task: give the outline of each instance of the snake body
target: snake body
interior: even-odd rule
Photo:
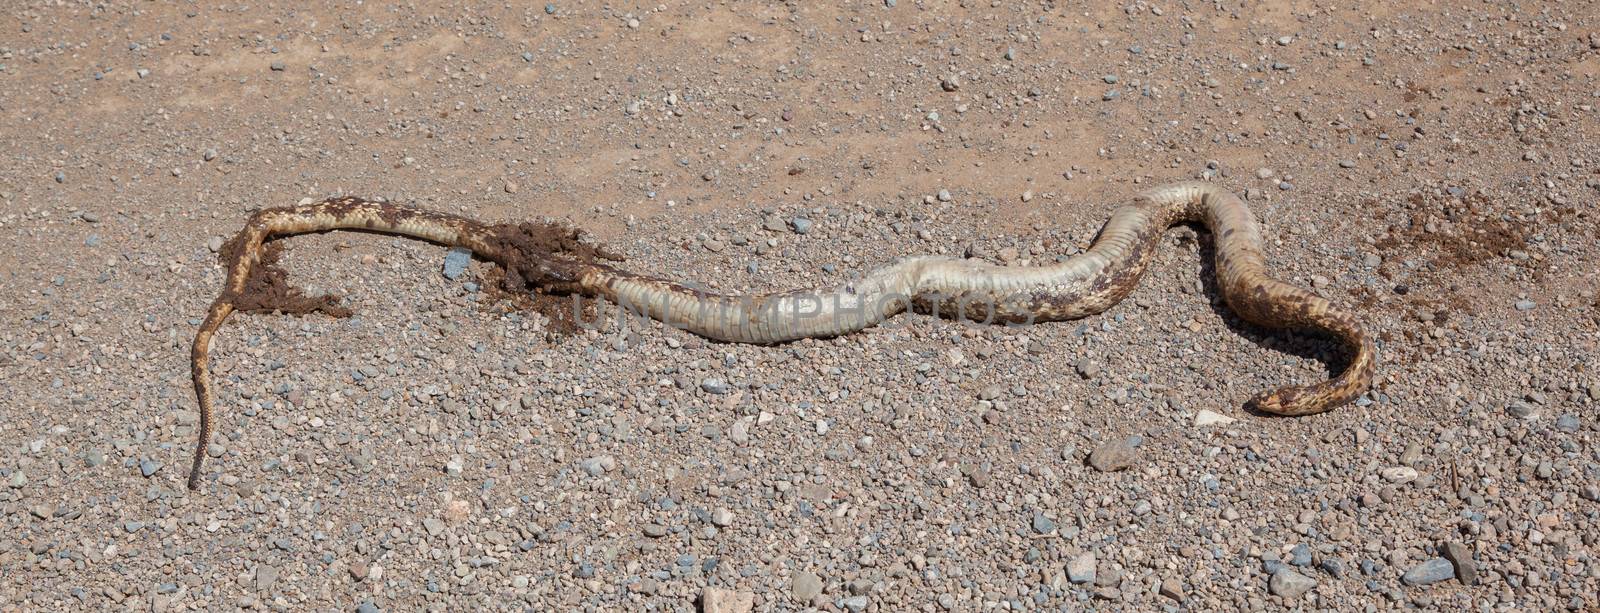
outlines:
[[[714,295],[659,278],[628,272],[608,263],[531,250],[516,226],[490,225],[464,217],[355,198],[340,198],[299,206],[257,211],[222,252],[228,280],[196,334],[192,350],[192,375],[201,413],[199,438],[188,486],[198,489],[207,445],[215,428],[208,354],[212,337],[228,315],[248,302],[253,310],[269,307],[250,295],[253,282],[259,284],[268,238],[345,228],[395,234],[468,249],[505,267],[508,279],[547,289],[599,297],[697,335],[728,342],[765,344],[842,335],[870,327],[908,309],[982,321],[1033,322],[1075,319],[1105,311],[1131,293],[1152,258],[1160,237],[1167,227],[1183,222],[1202,222],[1215,236],[1215,270],[1219,291],[1231,310],[1243,319],[1264,327],[1306,331],[1333,338],[1350,359],[1341,373],[1327,381],[1270,390],[1251,398],[1249,406],[1268,413],[1293,416],[1319,413],[1353,400],[1371,386],[1376,364],[1375,347],[1354,316],[1306,290],[1275,280],[1266,274],[1259,228],[1247,205],[1231,192],[1207,183],[1188,182],[1147,190],[1113,213],[1087,251],[1051,265],[1026,267],[1001,266],[975,260],[927,256],[898,258],[859,277],[832,287],[753,296]]]

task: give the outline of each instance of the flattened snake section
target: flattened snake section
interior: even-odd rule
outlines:
[[[503,267],[507,286],[601,297],[700,336],[727,342],[763,344],[843,335],[869,327],[910,308],[987,321],[1034,322],[1076,319],[1105,311],[1129,294],[1148,265],[1163,231],[1176,223],[1201,222],[1215,235],[1215,269],[1219,291],[1231,310],[1245,320],[1264,327],[1316,333],[1334,339],[1350,358],[1343,371],[1328,381],[1278,388],[1254,396],[1247,405],[1264,412],[1292,416],[1320,413],[1353,400],[1371,386],[1376,365],[1375,347],[1354,316],[1309,291],[1272,279],[1266,274],[1259,228],[1247,205],[1232,193],[1208,183],[1188,182],[1152,189],[1114,212],[1088,250],[1049,266],[1015,267],[937,256],[899,258],[838,286],[752,296],[707,294],[664,279],[628,272],[604,260],[617,258],[581,241],[576,231],[547,224],[487,224],[464,217],[351,197],[256,212],[219,254],[228,274],[225,285],[199,328],[192,347],[192,377],[201,414],[199,436],[187,487],[198,490],[207,446],[216,427],[208,355],[213,335],[234,310],[348,313],[326,298],[309,298],[287,284],[275,263],[277,244],[265,242],[273,237],[345,229],[395,234],[468,250]]]

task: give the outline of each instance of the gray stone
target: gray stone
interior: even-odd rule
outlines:
[[[1529,403],[1519,400],[1510,402],[1507,408],[1508,413],[1513,417],[1520,419],[1534,419],[1538,417],[1538,412],[1536,408]]]
[[[1556,423],[1556,427],[1559,431],[1571,433],[1577,431],[1580,426],[1580,421],[1578,417],[1570,414],[1559,416]]]
[[[1127,437],[1113,440],[1102,444],[1093,450],[1089,457],[1089,464],[1101,472],[1112,472],[1124,470],[1133,466],[1137,459],[1135,447],[1139,441],[1138,437]]]
[[[380,613],[381,609],[376,604],[369,600],[360,603],[356,608],[356,613]]]
[[[807,571],[796,571],[791,576],[791,588],[792,596],[801,603],[809,603],[823,592],[823,584],[821,578],[814,573]]]
[[[1402,581],[1408,585],[1417,586],[1429,585],[1447,580],[1455,576],[1455,566],[1448,560],[1441,557],[1427,560],[1414,566],[1403,575]]]
[[[279,577],[279,571],[276,567],[265,564],[259,564],[255,570],[255,586],[258,591],[267,591],[271,589]]]
[[[1096,577],[1097,560],[1094,552],[1083,552],[1069,561],[1066,567],[1069,582],[1076,584],[1085,584],[1092,583]]]
[[[580,466],[585,472],[591,476],[598,477],[615,468],[616,462],[615,457],[608,455],[603,455],[585,459],[580,462]]]
[[[802,235],[809,233],[813,226],[813,222],[807,218],[801,217],[796,217],[791,220],[791,225],[793,229],[794,233]]]
[[[728,383],[722,379],[718,378],[707,378],[701,382],[700,387],[706,392],[719,395],[728,393],[729,389]]]
[[[1312,552],[1306,544],[1302,543],[1295,546],[1290,554],[1290,564],[1297,566],[1304,567],[1310,566],[1312,561]]]
[[[870,603],[868,597],[864,595],[858,595],[847,598],[841,599],[838,604],[853,613],[860,613],[866,609]]]
[[[449,250],[445,257],[443,267],[443,275],[448,279],[454,280],[460,277],[465,271],[471,259],[472,252],[464,248],[457,247]]]
[[[1522,300],[1516,302],[1514,305],[1515,309],[1519,311],[1526,311],[1533,310],[1537,305],[1536,303],[1530,300]]]
[[[139,469],[143,477],[150,477],[162,468],[164,464],[148,459],[144,459],[139,462]]]
[[[1050,534],[1056,530],[1056,524],[1042,513],[1036,513],[1033,518],[1032,523],[1033,530],[1039,534]]]
[[[1286,567],[1280,567],[1272,576],[1269,582],[1269,590],[1274,594],[1290,600],[1297,599],[1317,586],[1317,581]]]

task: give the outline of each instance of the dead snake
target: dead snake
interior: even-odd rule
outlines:
[[[627,272],[607,263],[530,252],[504,225],[493,226],[463,217],[354,198],[338,198],[308,205],[260,210],[221,252],[228,279],[195,336],[191,355],[193,381],[201,413],[199,438],[187,487],[198,490],[207,447],[215,427],[208,354],[213,334],[248,295],[253,276],[259,281],[265,241],[272,237],[340,229],[364,230],[405,236],[470,250],[505,267],[508,277],[533,286],[601,297],[697,335],[728,342],[770,344],[805,338],[834,337],[870,327],[909,308],[960,318],[989,321],[1026,322],[1075,319],[1102,312],[1129,295],[1150,262],[1160,237],[1171,224],[1201,222],[1215,235],[1216,283],[1229,308],[1243,319],[1261,326],[1318,333],[1338,341],[1350,358],[1344,370],[1331,380],[1300,386],[1287,386],[1256,395],[1248,405],[1263,412],[1292,416],[1319,413],[1353,400],[1371,386],[1376,364],[1375,346],[1354,317],[1309,291],[1272,279],[1265,271],[1259,228],[1246,204],[1230,192],[1207,183],[1190,182],[1150,189],[1114,212],[1088,250],[1052,265],[1024,267],[1001,266],[976,260],[931,256],[900,258],[835,287],[755,296],[713,295],[658,278]]]

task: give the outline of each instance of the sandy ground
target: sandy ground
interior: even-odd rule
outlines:
[[[763,610],[1308,609],[1593,610],[1600,606],[1600,470],[1597,198],[1600,194],[1600,12],[1591,2],[872,2],[433,5],[394,3],[9,3],[0,37],[0,571],[0,609],[695,610],[712,587]],[[482,262],[455,280],[440,275],[444,249],[388,236],[335,234],[288,239],[284,264],[298,284],[341,295],[356,317],[239,315],[223,329],[214,352],[221,420],[202,491],[182,487],[196,426],[187,345],[224,276],[213,250],[255,209],[336,195],[378,196],[495,221],[558,217],[629,256],[627,266],[736,292],[797,288],[853,275],[895,256],[930,252],[1036,265],[1085,245],[1111,208],[1146,186],[1199,177],[1244,194],[1264,224],[1271,270],[1358,312],[1383,351],[1377,387],[1353,405],[1306,419],[1263,418],[1240,406],[1255,391],[1325,377],[1337,361],[1326,342],[1243,326],[1209,286],[1207,233],[1173,229],[1139,291],[1112,311],[1080,321],[1007,329],[912,316],[847,338],[765,347],[714,344],[653,324],[611,325],[573,337],[547,338],[547,322],[481,291],[494,275]],[[1125,458],[1122,471],[1085,461],[1098,450]]]

